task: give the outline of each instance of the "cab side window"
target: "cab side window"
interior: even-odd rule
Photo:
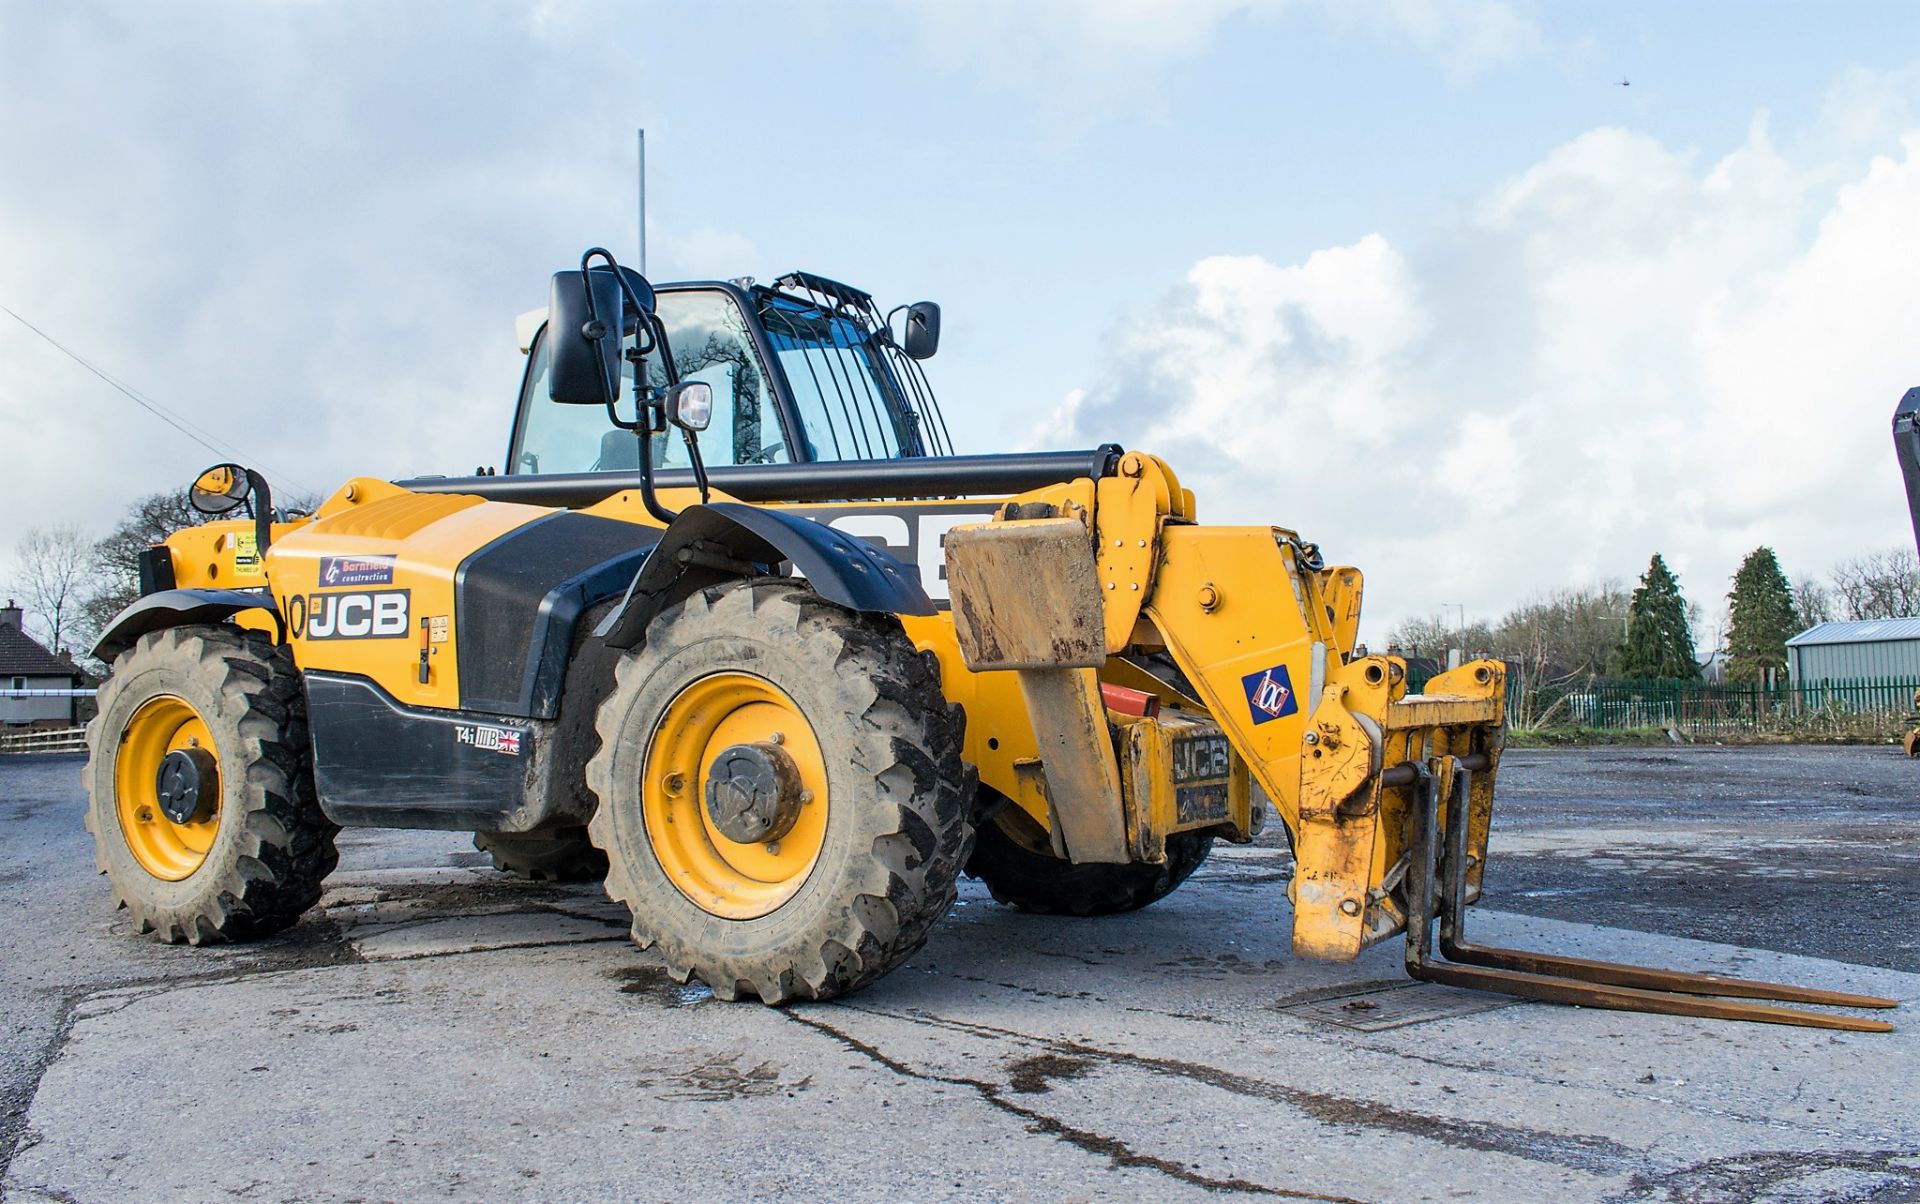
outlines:
[[[772,393],[745,320],[732,298],[721,292],[660,293],[658,311],[666,327],[677,370],[683,381],[704,381],[713,388],[714,406],[711,426],[699,436],[702,453],[709,463],[754,464],[785,462],[790,459]],[[663,466],[685,467],[691,464],[683,440],[674,436],[655,448]],[[664,366],[656,356],[648,361],[650,383],[658,387],[666,385]]]
[[[698,438],[707,465],[780,463],[791,459],[772,393],[743,315],[730,296],[714,289],[658,293],[658,308],[681,379],[705,381],[714,389],[712,425]],[[608,424],[603,408],[554,404],[547,395],[547,367],[542,337],[529,373],[524,431],[511,473],[553,473],[637,468],[637,439]],[[689,467],[691,459],[677,427],[653,442],[654,467]],[[656,354],[645,361],[652,386],[666,385],[664,365]],[[620,407],[623,414],[631,414],[630,377]]]

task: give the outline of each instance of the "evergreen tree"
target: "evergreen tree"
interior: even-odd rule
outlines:
[[[1763,546],[1750,553],[1736,573],[1730,594],[1731,624],[1728,636],[1727,679],[1732,682],[1766,682],[1769,669],[1774,671],[1776,680],[1784,679],[1786,667],[1785,641],[1797,632],[1795,607],[1789,585],[1772,549]]]
[[[1621,677],[1651,679],[1695,679],[1699,671],[1685,602],[1676,579],[1659,554],[1654,554],[1630,602],[1626,636],[1617,656],[1616,673]]]

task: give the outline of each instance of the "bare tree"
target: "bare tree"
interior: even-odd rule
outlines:
[[[131,503],[122,519],[108,535],[92,546],[90,563],[95,583],[84,603],[86,622],[95,630],[103,629],[119,611],[140,597],[139,557],[146,549],[164,541],[172,532],[209,521],[207,517],[192,509],[185,490],[144,495]]]
[[[1559,706],[1547,701],[1566,689],[1605,674],[1624,637],[1631,599],[1628,591],[1617,581],[1608,581],[1553,591],[1507,613],[1493,633],[1493,652],[1507,663],[1519,710],[1511,717],[1516,726],[1533,726],[1544,719],[1541,709]]]
[[[1848,620],[1887,619],[1920,615],[1920,561],[1911,548],[1894,548],[1843,561],[1833,569],[1834,590],[1841,615]]]
[[[1623,640],[1631,596],[1618,581],[1609,580],[1598,583],[1555,590],[1509,612],[1494,631],[1494,648],[1503,658],[1523,664],[1542,680],[1563,679],[1602,675]]]
[[[94,544],[75,524],[61,524],[49,527],[30,529],[19,545],[20,569],[16,586],[37,634],[49,649],[57,654],[67,650],[74,641],[88,591],[89,575],[87,570]]]
[[[1388,648],[1403,656],[1429,659],[1444,664],[1450,649],[1459,648],[1468,656],[1488,651],[1493,645],[1493,633],[1485,622],[1477,619],[1463,627],[1456,627],[1442,615],[1404,619],[1388,633]]]
[[[1833,621],[1835,612],[1833,593],[1822,581],[1810,575],[1804,575],[1794,582],[1792,591],[1796,620],[1801,632],[1822,623]]]

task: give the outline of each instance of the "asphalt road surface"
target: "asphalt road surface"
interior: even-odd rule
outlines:
[[[1137,915],[1088,921],[1025,916],[994,905],[976,882],[910,965],[850,1000],[778,1010],[723,1003],[669,980],[597,889],[524,884],[491,871],[462,835],[350,832],[324,902],[284,937],[233,949],[168,948],[131,934],[94,871],[75,757],[0,757],[0,1196],[17,1201],[552,1199],[1197,1199],[1247,1195],[1316,1200],[1920,1201],[1920,1039],[1920,768],[1890,749],[1694,748],[1509,753],[1478,935],[1503,942],[1889,995],[1904,1001],[1890,1036],[1631,1015],[1511,1001],[1404,980],[1392,945],[1341,968],[1297,961],[1288,952],[1290,860],[1275,830],[1252,848],[1223,847],[1175,896]]]

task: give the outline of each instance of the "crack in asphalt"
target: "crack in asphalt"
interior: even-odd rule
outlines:
[[[1325,1124],[1396,1132],[1460,1148],[1499,1153],[1605,1176],[1615,1176],[1664,1169],[1641,1152],[1604,1136],[1563,1134],[1487,1121],[1467,1121],[1397,1108],[1378,1101],[1353,1098],[1275,1083],[1183,1060],[1155,1057],[938,1017],[843,1004],[844,1008],[913,1024],[1035,1044],[1056,1054],[1092,1059],[1195,1082],[1247,1098],[1288,1105]]]
[[[1635,1175],[1625,1190],[1607,1197],[1607,1204],[1665,1201],[1675,1204],[1716,1204],[1721,1201],[1785,1198],[1819,1199],[1829,1204],[1899,1204],[1920,1200],[1920,1146],[1901,1149],[1865,1151],[1783,1151],[1751,1152],[1705,1161],[1659,1175]],[[1828,1172],[1853,1172],[1866,1178],[1847,1189],[1834,1184]],[[1776,1195],[1778,1188],[1794,1189],[1796,1180],[1807,1180],[1802,1191],[1793,1191],[1791,1198]]]
[[[27,1125],[27,1116],[42,1079],[67,1042],[74,1022],[74,1009],[85,996],[85,992],[73,992],[62,996],[56,1016],[53,1033],[36,1057],[23,1068],[24,1073],[0,1095],[0,1188],[4,1187],[8,1171],[16,1155],[38,1143],[39,1139]]]
[[[624,933],[630,933],[632,926],[631,916],[625,921],[608,916],[576,911],[550,904],[541,904],[542,908],[547,911],[584,922],[590,922],[617,929]]]
[[[908,1066],[870,1044],[827,1023],[789,1010],[782,1017],[827,1036],[899,1077],[970,1089],[991,1107],[1026,1121],[1031,1132],[1056,1138],[1090,1154],[1107,1158],[1111,1167],[1145,1169],[1211,1192],[1247,1194],[1339,1204],[1363,1204],[1352,1197],[1275,1187],[1239,1178],[1216,1178],[1171,1161],[1141,1152],[1123,1140],[1070,1125],[1040,1111],[1008,1100],[1001,1085],[970,1077],[941,1075]],[[1013,1090],[1028,1094],[1035,1090],[1031,1072]]]
[[[45,1075],[64,1050],[78,1021],[110,1017],[133,1005],[166,994],[347,965],[420,961],[482,953],[616,942],[625,938],[624,924],[620,935],[592,936],[366,957],[354,946],[355,936],[337,921],[326,917],[279,946],[255,949],[264,964],[184,974],[132,976],[61,994],[53,1031],[37,1057],[29,1062],[14,1082],[0,1089],[0,1184],[4,1184],[15,1157],[38,1143],[26,1119]],[[460,919],[470,915],[532,915],[546,913],[615,927],[610,918],[580,913],[538,902],[531,910],[449,914],[414,918],[389,926],[367,925],[373,936],[441,920]],[[29,1187],[58,1200],[65,1198],[49,1188]],[[82,1006],[100,1005],[80,1016]]]
[[[1616,1099],[1638,1104],[1651,1103],[1680,1109],[1699,1116],[1779,1130],[1798,1135],[1843,1139],[1858,1136],[1858,1132],[1707,1105],[1691,1100],[1638,1092],[1626,1087],[1596,1085],[1585,1089],[1604,1092]],[[1568,1085],[1561,1079],[1547,1077],[1524,1070],[1505,1069],[1486,1062],[1456,1060],[1370,1043],[1353,1032],[1328,1034],[1331,1039],[1355,1051],[1392,1056],[1437,1068],[1493,1077],[1549,1088],[1564,1088]]]

